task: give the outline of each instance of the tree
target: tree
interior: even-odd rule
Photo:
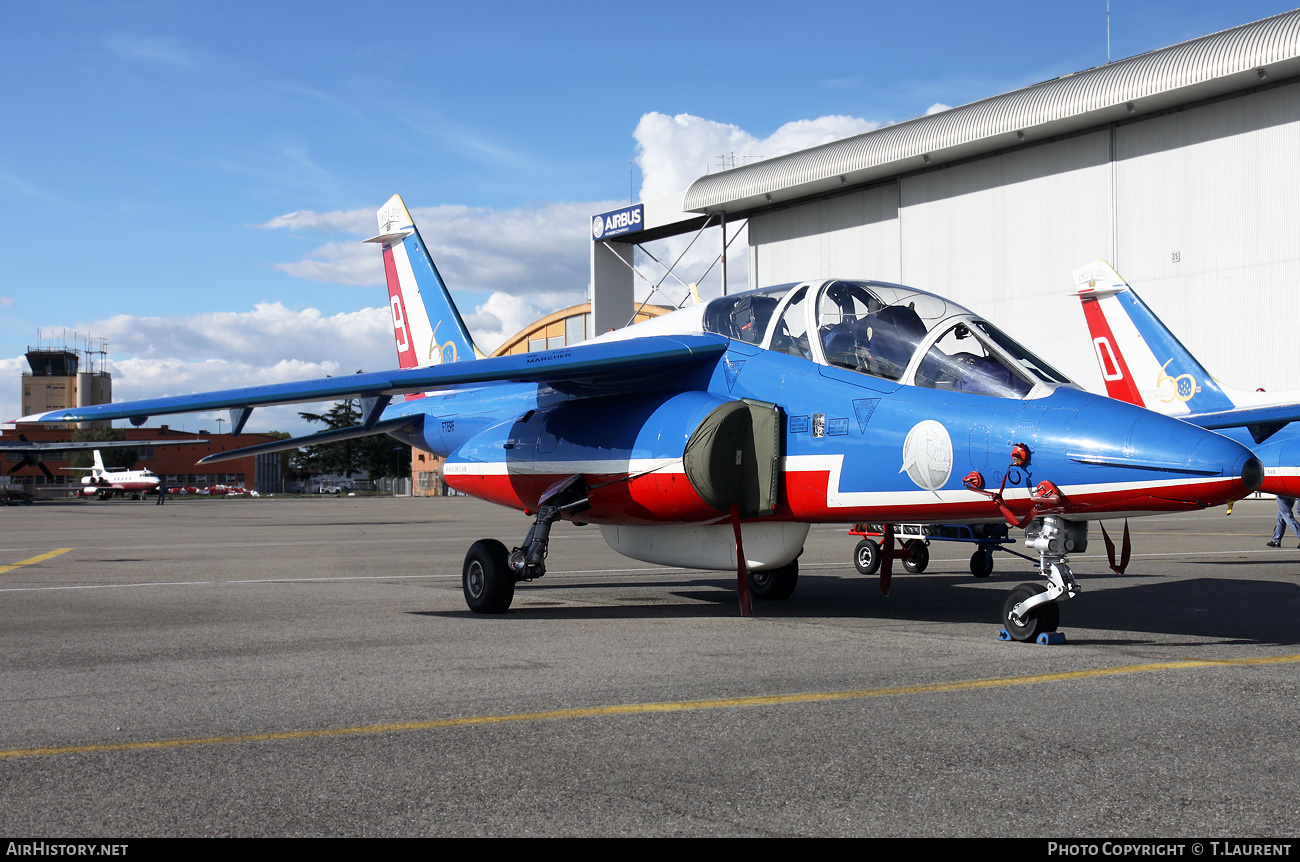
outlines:
[[[379,434],[303,448],[291,458],[290,465],[293,471],[302,474],[338,474],[350,477],[355,472],[365,472],[372,478],[404,475],[409,471],[410,447],[385,434]],[[323,423],[330,430],[349,428],[361,424],[361,411],[353,399],[337,402],[323,414],[300,412],[299,416],[308,422]]]
[[[140,456],[135,448],[103,449],[101,455],[105,466],[111,470],[128,470],[133,468]],[[74,442],[100,442],[125,440],[125,432],[121,429],[106,428],[104,429],[84,429],[75,431],[70,439]],[[93,449],[70,452],[67,458],[68,466],[76,468],[90,468],[93,464]]]

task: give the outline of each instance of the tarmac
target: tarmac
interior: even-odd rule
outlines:
[[[888,597],[850,564],[855,541],[842,525],[812,528],[794,596],[739,615],[734,574],[659,568],[615,555],[593,527],[556,526],[545,578],[519,586],[511,612],[495,617],[468,612],[459,586],[464,552],[479,537],[519,544],[530,519],[468,498],[346,498],[75,501],[5,508],[0,516],[0,834],[52,841],[167,836],[921,836],[1278,840],[1300,833],[1300,550],[1294,535],[1272,550],[1273,501],[1130,521],[1134,554],[1126,575],[1112,574],[1096,527],[1087,551],[1070,559],[1084,593],[1060,607],[1064,646],[998,641],[1001,602],[1016,583],[1039,580],[1031,563],[1000,553],[991,578],[969,575],[970,546],[934,541],[924,574],[895,573]],[[1118,545],[1123,523],[1105,525]]]

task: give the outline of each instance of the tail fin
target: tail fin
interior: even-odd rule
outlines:
[[[93,452],[93,465],[91,475],[97,478],[106,472],[106,469],[101,454],[100,450],[96,449]]]
[[[1109,396],[1169,415],[1181,415],[1231,409],[1235,402],[1105,260],[1097,260],[1073,272],[1076,292],[1082,304],[1095,352]]]
[[[428,366],[482,357],[483,353],[475,345],[401,197],[395,194],[376,214],[380,234],[364,241],[381,243],[399,362],[402,369]]]

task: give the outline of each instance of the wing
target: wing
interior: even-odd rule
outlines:
[[[501,382],[533,382],[558,388],[586,386],[617,388],[634,385],[648,376],[716,360],[727,349],[728,339],[715,335],[662,335],[604,342],[591,342],[561,349],[423,367],[354,375],[102,405],[62,409],[22,417],[14,423],[39,423],[129,419],[138,424],[152,416],[231,409],[233,428],[240,431],[254,407],[354,398],[365,401],[362,427],[366,433],[380,433],[376,430],[382,410],[394,396]],[[312,442],[327,442],[319,435],[311,435]]]
[[[0,445],[0,453],[29,453],[50,454],[60,452],[91,449],[144,448],[173,445],[190,445],[208,443],[206,439],[187,439],[174,441],[144,440],[57,442],[19,442]]]
[[[1300,420],[1300,403],[1285,404],[1250,407],[1241,407],[1220,411],[1193,414],[1177,417],[1192,424],[1211,430],[1245,427],[1249,429],[1257,443],[1261,443],[1278,430],[1291,422]]]

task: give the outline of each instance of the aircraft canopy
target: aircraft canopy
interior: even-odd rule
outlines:
[[[703,330],[826,365],[836,366],[904,384],[1000,397],[1025,398],[1072,382],[997,328],[961,306],[927,292],[889,283],[833,280],[823,282],[784,284],[715,299],[704,309]]]

